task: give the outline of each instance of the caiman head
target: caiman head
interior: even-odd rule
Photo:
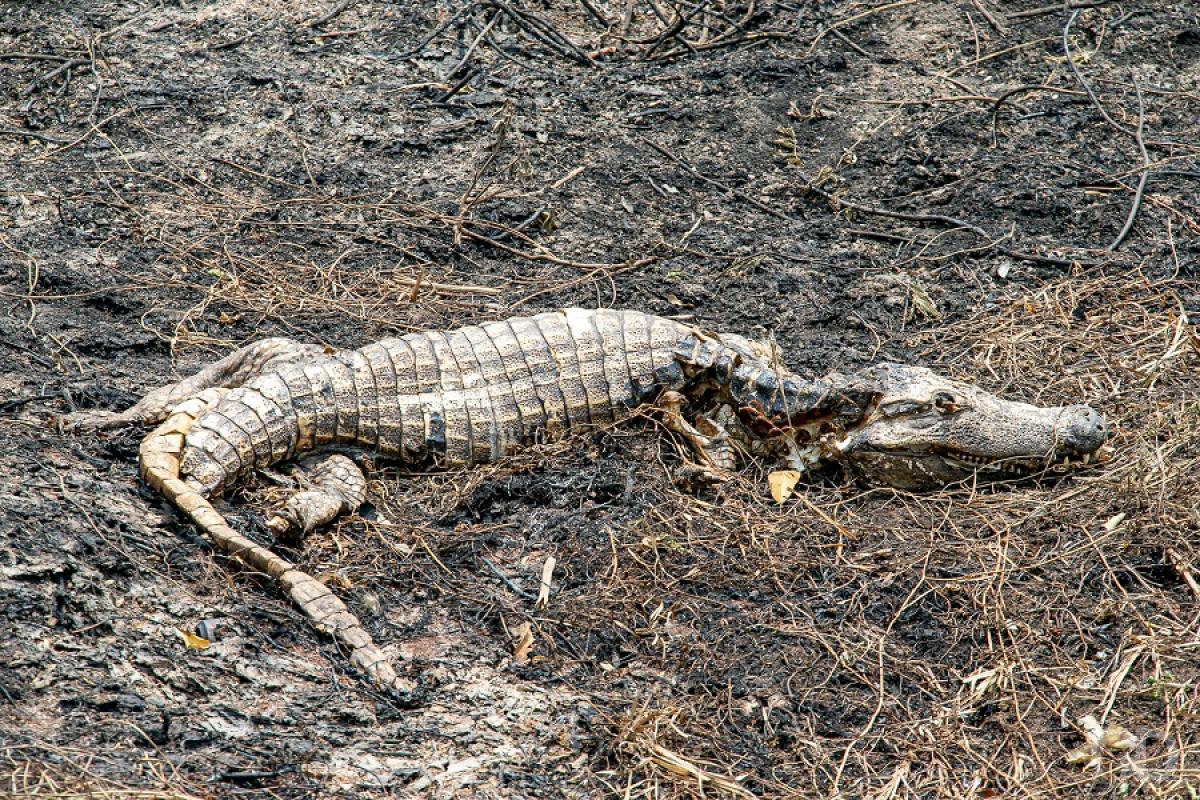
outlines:
[[[829,443],[834,455],[870,483],[907,489],[929,489],[970,479],[993,481],[1070,468],[1093,462],[1110,432],[1102,415],[1086,405],[1043,407],[1003,399],[964,382],[947,379],[925,368],[883,363],[867,370],[870,381],[878,384],[877,400],[859,424],[850,426],[842,438]]]

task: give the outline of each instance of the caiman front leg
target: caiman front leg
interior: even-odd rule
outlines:
[[[726,479],[737,466],[737,454],[728,433],[714,421],[704,416],[696,416],[694,425],[683,416],[683,408],[687,403],[687,398],[678,391],[669,390],[662,393],[656,405],[662,412],[663,423],[671,430],[682,436],[691,446],[696,456],[701,477],[707,482],[718,482]]]

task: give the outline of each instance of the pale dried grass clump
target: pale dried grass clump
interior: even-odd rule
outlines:
[[[0,796],[14,800],[101,800],[198,800],[211,796],[208,792],[192,785],[180,775],[176,765],[149,755],[130,765],[99,752],[43,745],[0,747]],[[110,777],[114,773],[137,777],[119,780]]]

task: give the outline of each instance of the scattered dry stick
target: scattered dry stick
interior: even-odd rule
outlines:
[[[330,10],[306,24],[306,27],[313,29],[318,28],[336,17],[358,2],[360,0],[342,0],[330,8]]]
[[[910,5],[918,0],[897,0],[897,1],[868,9],[836,22],[819,32],[812,40],[806,53],[806,57],[812,55],[818,43],[827,35],[835,30],[862,19],[876,14]]]
[[[1142,203],[1144,193],[1150,174],[1151,159],[1148,154],[1144,138],[1145,108],[1143,94],[1136,78],[1132,78],[1136,94],[1138,106],[1138,120],[1135,132],[1135,137],[1141,156],[1143,165],[1132,203],[1125,222],[1120,232],[1107,249],[1113,252],[1120,246],[1132,229]]]
[[[792,221],[791,217],[749,196],[743,192],[735,189],[715,179],[709,177],[701,173],[685,161],[669,151],[664,147],[643,136],[637,135],[640,139],[662,155],[683,168],[696,179],[730,193],[770,216],[787,221]]]

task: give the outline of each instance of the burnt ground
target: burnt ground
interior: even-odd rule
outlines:
[[[1200,14],[1192,2],[1076,3],[911,0],[889,3],[651,0],[299,3],[6,3],[0,6],[0,300],[0,771],[4,796],[248,797],[905,797],[1192,796],[1200,782],[1200,575],[1200,356],[1192,321],[1200,311]],[[767,497],[762,464],[710,493],[675,489],[680,447],[648,420],[584,436],[469,473],[411,475],[383,467],[368,506],[327,534],[276,546],[336,587],[424,692],[411,708],[376,695],[267,583],[223,559],[136,477],[137,432],[65,437],[50,422],[73,407],[123,408],[143,392],[255,338],[278,334],[349,347],[387,334],[570,305],[629,306],[777,341],[790,366],[809,375],[886,358],[930,364],[1009,396],[1045,403],[1089,401],[1116,421],[1115,458],[1099,470],[1019,485],[919,495],[864,489],[833,471],[781,506]],[[229,499],[232,524],[266,541],[260,491]],[[533,603],[546,558],[557,559],[549,605]],[[184,634],[200,630],[212,643],[189,649]]]

